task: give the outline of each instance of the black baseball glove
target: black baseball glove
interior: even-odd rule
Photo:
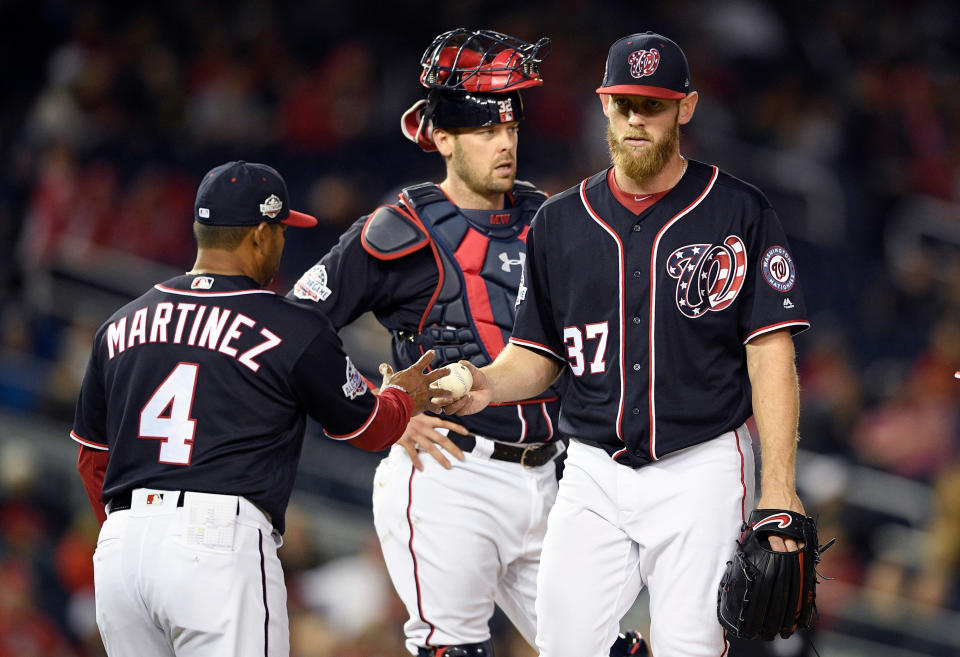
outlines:
[[[829,547],[833,540],[821,548],[818,544],[816,525],[813,519],[790,511],[771,509],[757,509],[750,514],[749,522],[745,523],[732,561],[728,561],[726,571],[721,581],[718,596],[718,618],[723,627],[737,638],[772,640],[778,635],[786,639],[798,628],[810,628],[814,616],[817,579],[816,565],[820,562],[820,553]],[[805,546],[794,552],[776,552],[769,546],[769,534],[777,534],[792,538]]]

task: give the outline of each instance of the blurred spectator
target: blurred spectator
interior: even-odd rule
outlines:
[[[38,609],[33,598],[34,584],[31,579],[29,567],[17,558],[8,558],[0,561],[0,581],[4,582],[0,589],[0,657],[71,657],[75,655],[68,642],[55,624]]]

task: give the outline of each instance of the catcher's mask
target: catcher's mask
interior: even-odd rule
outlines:
[[[538,67],[550,51],[550,39],[542,38],[534,45],[492,30],[468,30],[460,28],[439,35],[426,50],[421,60],[421,84],[429,89],[427,97],[418,101],[402,115],[401,124],[402,133],[426,151],[436,150],[432,137],[433,128],[457,128],[486,126],[522,120],[523,110],[519,90],[544,84]]]

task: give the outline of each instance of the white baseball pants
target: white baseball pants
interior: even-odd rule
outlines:
[[[557,500],[549,519],[538,579],[536,644],[541,657],[605,657],[617,634],[620,621],[644,586],[649,588],[652,654],[670,657],[722,657],[728,653],[724,633],[717,619],[717,590],[727,560],[732,557],[740,525],[754,505],[754,462],[749,433],[744,427],[699,445],[685,449],[636,470],[616,463],[601,449],[572,441]]]
[[[533,468],[487,458],[492,442],[478,436],[478,446],[462,462],[448,455],[453,469],[445,470],[428,454],[421,455],[424,471],[416,471],[403,448],[395,445],[376,471],[373,496],[374,519],[389,574],[410,615],[404,627],[409,651],[415,655],[418,647],[479,643],[491,638],[488,624],[496,602],[532,646],[536,628],[535,612],[536,578],[548,513],[556,497],[557,487],[554,462]]]
[[[217,537],[196,535],[204,513],[215,513],[201,506],[191,507],[191,496],[188,492],[183,508],[175,506],[180,491],[132,490],[131,509],[111,513],[102,527],[94,556],[96,612],[97,621],[106,651],[112,657],[288,657],[290,650],[285,585],[277,551],[280,539],[262,511],[241,496],[209,496],[231,500],[236,527],[222,526]]]

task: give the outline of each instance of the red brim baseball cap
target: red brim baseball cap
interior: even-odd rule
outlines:
[[[213,168],[205,175],[198,188],[194,210],[194,221],[205,225],[237,226],[256,225],[262,222],[273,222],[298,227],[312,227],[318,224],[316,217],[289,209],[289,197],[285,181],[275,169],[267,165],[242,161],[234,161]]]
[[[303,227],[307,228],[317,226],[318,220],[311,215],[290,209],[288,217],[279,223],[296,227]]]
[[[651,32],[645,32],[624,37],[613,44],[608,52],[603,83],[595,92],[602,94],[634,95],[666,99],[683,99],[690,91],[690,77],[687,59],[678,45],[664,36]]]

